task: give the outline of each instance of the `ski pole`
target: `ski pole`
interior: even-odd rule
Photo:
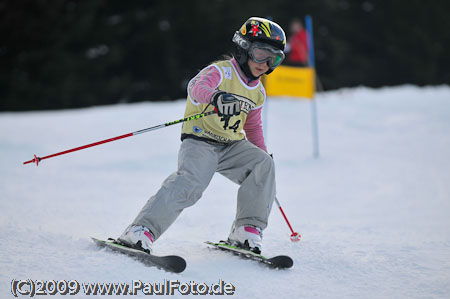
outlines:
[[[300,241],[301,237],[301,236],[298,232],[294,232],[291,225],[286,216],[277,198],[275,196],[275,201],[285,220],[292,233],[290,237],[290,238],[292,242],[296,242]]]
[[[35,163],[37,167],[40,161],[57,156],[81,150],[117,140],[133,136],[144,133],[163,128],[169,126],[198,119],[216,113],[216,109],[212,111],[206,112],[198,114],[181,119],[169,122],[155,126],[133,132],[100,141],[78,147],[67,150],[43,157],[39,157],[35,155],[33,159],[22,163],[24,164]]]

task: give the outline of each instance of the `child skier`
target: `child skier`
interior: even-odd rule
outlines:
[[[237,198],[237,213],[228,240],[232,244],[260,253],[262,248],[262,231],[266,228],[270,211],[275,197],[275,174],[274,163],[265,146],[262,129],[261,112],[266,97],[264,88],[260,80],[261,75],[271,73],[284,60],[285,33],[279,25],[267,19],[251,17],[236,31],[232,40],[236,46],[232,58],[216,62],[201,70],[188,84],[185,117],[215,109],[217,114],[187,122],[183,125],[181,137],[182,141],[178,158],[178,170],[169,176],[163,183],[160,189],[145,205],[132,223],[119,238],[119,241],[129,246],[151,253],[153,242],[161,236],[184,209],[197,203],[216,171],[240,185]]]

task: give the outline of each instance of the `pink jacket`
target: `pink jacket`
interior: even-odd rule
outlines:
[[[217,91],[217,86],[219,85],[221,76],[217,68],[213,66],[209,66],[203,70],[195,84],[190,87],[189,94],[194,101],[205,104],[210,103],[212,95]],[[248,140],[263,150],[267,152],[264,140],[261,117],[262,107],[260,107],[249,112],[244,127],[245,134]],[[259,83],[259,79],[252,81],[249,83],[247,78],[243,73],[234,58],[230,61],[238,71],[241,78],[247,85],[251,87],[255,86]]]

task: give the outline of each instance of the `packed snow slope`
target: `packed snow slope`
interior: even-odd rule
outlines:
[[[36,155],[43,156],[181,118],[184,112],[184,100],[168,103],[144,103],[48,112],[0,113],[0,298],[11,298],[11,280],[40,280],[130,283],[134,280],[151,283],[162,283],[166,279],[182,283],[213,284],[222,280],[235,286],[234,298],[450,298],[450,88],[446,86],[430,87],[401,86],[391,88],[371,89],[362,87],[322,93],[317,96],[320,142],[320,157],[316,159],[312,154],[310,102],[286,98],[270,98],[265,108],[267,145],[276,162],[278,197],[294,229],[303,235],[300,243],[289,242],[290,230],[275,205],[271,213],[269,227],[265,230],[263,253],[267,256],[286,254],[294,258],[294,267],[285,271],[267,269],[256,263],[207,248],[203,241],[227,238],[235,212],[237,185],[217,174],[200,201],[184,211],[174,224],[154,245],[155,254],[177,254],[185,257],[188,265],[184,273],[174,274],[147,267],[127,257],[100,250],[90,240],[91,236],[102,238],[119,236],[166,177],[176,169],[180,130],[178,125],[42,161],[39,166],[21,164]],[[60,296],[65,298],[86,296],[81,289],[76,296]]]

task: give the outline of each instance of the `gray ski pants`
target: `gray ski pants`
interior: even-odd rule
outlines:
[[[189,138],[183,141],[179,151],[178,160],[178,170],[170,175],[163,183],[158,192],[148,200],[134,221],[132,225],[141,225],[150,229],[156,240],[160,237],[176,219],[184,209],[195,204],[201,197],[203,192],[209,184],[214,174],[218,172],[239,185],[237,200],[237,209],[235,221],[236,226],[247,225],[254,225],[264,230],[267,225],[268,219],[275,196],[275,172],[273,160],[268,154],[245,139],[229,145],[213,144]]]

